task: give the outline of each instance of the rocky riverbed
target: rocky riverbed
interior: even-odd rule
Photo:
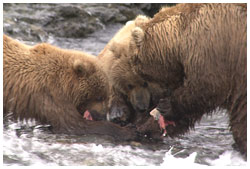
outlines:
[[[67,38],[85,38],[96,31],[105,29],[107,26],[115,24],[123,24],[130,20],[134,19],[137,15],[142,14],[151,16],[158,11],[163,4],[93,4],[89,3],[87,4],[4,4],[3,11],[4,9],[4,32],[15,37],[20,38],[23,40],[32,41],[47,41],[50,36],[62,37]]]

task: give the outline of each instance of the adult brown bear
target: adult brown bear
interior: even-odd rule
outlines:
[[[102,112],[105,118],[105,101],[107,97],[108,86],[107,77],[100,67],[98,61],[95,57],[82,52],[60,49],[45,43],[34,46],[30,46],[23,44],[4,35],[3,38],[3,102],[4,116],[10,113],[14,119],[18,119],[22,120],[32,118],[44,124],[50,124],[54,132],[59,133],[75,134],[79,135],[86,134],[102,134],[109,135],[115,138],[125,140],[135,138],[135,132],[121,127],[106,121],[90,121],[83,119],[81,113],[90,111],[91,113],[96,111],[100,113]]]
[[[135,20],[127,22],[115,35],[100,53],[98,57],[101,63],[103,69],[106,73],[109,79],[110,87],[110,92],[107,117],[110,120],[123,123],[125,126],[124,122],[133,121],[133,119],[137,119],[136,115],[147,111],[152,110],[152,105],[157,103],[160,96],[162,92],[161,87],[157,84],[149,82],[148,83],[135,73],[131,69],[130,60],[130,56],[128,55],[129,43],[132,37],[131,32],[136,26],[143,25],[151,19],[145,16],[139,15]]]
[[[241,152],[246,155],[247,151],[247,19],[246,4],[180,4],[171,8],[164,8],[152,18],[150,22],[144,26],[135,28],[132,33],[133,37],[129,50],[132,57],[133,70],[139,74],[147,81],[153,81],[163,85],[167,88],[171,89],[171,95],[161,99],[157,107],[151,113],[159,112],[164,116],[165,120],[174,121],[175,125],[171,125],[163,126],[169,136],[173,137],[186,132],[189,128],[193,128],[196,121],[200,120],[203,114],[212,112],[216,107],[227,109],[230,119],[229,123],[236,144]]]

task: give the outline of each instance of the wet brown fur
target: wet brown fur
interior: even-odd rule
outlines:
[[[135,133],[111,123],[104,121],[90,121],[84,120],[81,114],[88,110],[101,112],[105,114],[105,101],[107,97],[108,85],[106,74],[101,69],[98,60],[93,56],[86,53],[70,50],[61,49],[45,43],[32,46],[25,45],[4,35],[3,38],[3,100],[4,116],[11,114],[13,118],[22,120],[29,119],[34,119],[43,124],[50,124],[54,133],[62,133],[82,135],[83,134],[102,134],[109,135],[115,138],[126,140],[127,139],[135,138]]]
[[[133,57],[133,69],[146,80],[159,83],[172,90],[171,96],[161,100],[157,107],[166,117],[176,121],[176,127],[171,126],[167,127],[168,135],[172,137],[185,133],[189,128],[193,128],[196,121],[200,120],[203,114],[212,112],[216,107],[227,109],[230,119],[229,124],[236,143],[242,153],[246,155],[247,151],[247,68],[247,21],[246,4],[180,4],[174,7],[162,9],[148,24],[139,28],[135,28],[132,34],[135,40],[131,42],[130,50]]]
[[[139,25],[143,25],[151,19],[144,16],[139,16],[133,21],[128,22],[123,28],[121,28],[100,53],[98,56],[106,73],[109,77],[110,87],[111,92],[109,102],[109,110],[112,115],[112,112],[119,114],[123,114],[122,119],[123,121],[131,117],[131,113],[137,111],[144,111],[149,109],[150,103],[157,99],[161,93],[160,86],[156,84],[150,83],[147,84],[143,79],[132,71],[131,70],[129,51],[129,42],[131,39],[131,33],[132,29]]]

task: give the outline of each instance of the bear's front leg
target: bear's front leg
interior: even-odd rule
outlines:
[[[206,89],[201,87],[197,85],[199,87],[184,86],[177,89],[169,96],[164,98],[160,100],[157,106],[151,113],[159,112],[164,118],[163,120],[159,121],[160,128],[164,129],[164,124],[165,126],[166,134],[172,137],[183,134],[190,129],[188,128],[193,128],[196,121],[201,119],[202,115],[213,110],[216,106],[216,101],[218,101],[217,95],[209,90],[208,84]]]

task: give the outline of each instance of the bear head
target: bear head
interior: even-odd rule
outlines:
[[[95,56],[92,56],[88,55],[87,58],[85,53],[85,57],[79,56],[75,56],[72,61],[72,66],[73,72],[77,81],[77,83],[75,83],[74,88],[71,92],[73,94],[72,97],[74,100],[74,104],[76,105],[77,109],[81,114],[85,112],[85,111],[89,111],[94,120],[105,120],[106,118],[107,105],[108,87],[109,86],[106,75],[101,68],[98,59],[97,60]]]
[[[131,37],[131,31],[136,25],[145,23],[150,19],[140,15],[135,20],[127,22],[125,26],[119,30],[116,34],[110,41],[99,55],[98,57],[102,62],[103,68],[106,72],[109,77],[109,81],[111,82],[112,89],[121,94],[126,98],[129,103],[131,103],[134,109],[140,111],[144,111],[148,108],[150,100],[150,94],[147,88],[149,86],[144,81],[131,71],[130,66],[128,60],[129,55],[128,55],[128,47]]]
[[[108,108],[112,107],[109,111],[108,117],[112,116],[113,112],[115,113],[120,111],[119,108],[120,107],[122,113],[117,113],[120,115],[125,113],[125,120],[131,109],[127,111],[124,109],[128,109],[128,107],[132,107],[132,111],[140,112],[144,112],[149,109],[152,104],[152,100],[154,103],[162,93],[161,88],[159,85],[152,82],[147,82],[144,80],[133,71],[130,62],[131,53],[130,50],[130,42],[132,41],[132,37],[131,32],[135,27],[139,25],[141,26],[147,23],[151,19],[144,16],[138,16],[135,20],[127,22],[127,24],[119,30],[116,34],[110,41],[103,50],[98,56],[102,63],[103,68],[107,74],[110,82],[111,91],[123,98],[123,101],[125,100],[125,104],[131,106],[124,106],[123,102],[122,104],[117,99],[110,104]]]
[[[48,44],[39,44],[34,46],[31,51],[34,55],[39,57],[40,62],[47,62],[45,63],[40,63],[40,65],[44,65],[43,72],[45,77],[47,75],[47,82],[43,82],[50,88],[51,96],[56,97],[62,95],[66,97],[65,99],[70,100],[71,103],[76,107],[78,112],[82,114],[88,110],[92,115],[94,120],[106,120],[106,104],[108,93],[109,83],[106,75],[102,69],[100,65],[99,60],[94,56],[83,52],[72,50],[68,50],[60,49]]]

